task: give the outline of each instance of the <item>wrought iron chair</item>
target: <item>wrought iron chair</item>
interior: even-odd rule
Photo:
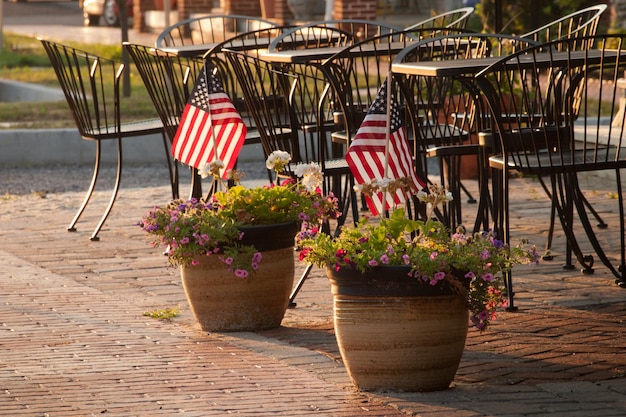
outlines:
[[[402,28],[387,24],[370,20],[350,19],[340,19],[338,20],[316,21],[300,26],[299,29],[304,29],[312,27],[331,27],[336,28],[346,33],[352,34],[353,38],[357,41],[359,41],[375,37],[388,33],[402,31]]]
[[[562,17],[533,30],[519,36],[525,38],[530,38],[539,43],[549,42],[563,38],[594,36],[596,33],[599,21],[602,14],[609,7],[605,4],[600,4],[588,7],[577,11]],[[576,49],[584,49],[584,44],[575,45]]]
[[[344,214],[338,221],[339,227],[345,219],[345,213],[350,203],[348,190],[352,187],[344,180],[351,175],[344,158],[331,158],[302,139],[295,113],[298,109],[293,108],[296,104],[293,98],[298,92],[300,82],[292,73],[280,65],[269,62],[259,57],[254,53],[247,54],[243,52],[224,49],[224,53],[231,64],[237,78],[241,84],[248,109],[253,116],[260,133],[261,140],[265,153],[268,155],[277,150],[288,151],[292,157],[292,163],[286,167],[285,175],[294,177],[294,170],[298,164],[315,162],[320,164],[325,178],[325,191],[336,190],[338,184],[344,184],[344,197],[340,199],[340,208]]]
[[[474,7],[465,7],[462,8],[451,10],[434,16],[416,23],[405,28],[405,30],[411,30],[429,28],[450,28],[465,29],[467,26],[469,18],[471,17],[474,11]]]
[[[536,46],[513,54],[500,60],[476,75],[475,79],[486,100],[496,138],[495,154],[489,158],[489,165],[500,174],[493,177],[495,227],[506,243],[510,243],[509,188],[510,171],[514,170],[525,174],[549,178],[550,194],[569,246],[586,274],[593,273],[593,256],[584,254],[579,244],[580,235],[575,231],[574,220],[578,218],[590,243],[598,257],[616,277],[616,284],[626,288],[625,238],[623,198],[621,187],[620,169],[626,168],[622,129],[611,126],[611,116],[617,111],[618,91],[615,81],[623,75],[626,65],[626,37],[604,36],[563,39]],[[596,235],[588,213],[588,204],[579,183],[579,175],[599,171],[613,171],[615,178],[620,234],[616,266],[604,249],[601,236]],[[513,305],[512,279],[508,276],[509,303]],[[580,43],[588,45],[587,49],[579,50]]]
[[[242,33],[230,38],[211,47],[204,55],[205,62],[209,63],[236,108],[242,117],[247,127],[246,141],[245,144],[261,144],[261,138],[259,130],[256,126],[255,121],[246,104],[243,91],[240,80],[235,76],[235,72],[223,53],[223,49],[232,49],[240,51],[256,51],[267,48],[267,45],[273,40],[294,28],[290,26],[276,26]],[[272,173],[268,170],[268,181],[273,182]],[[265,157],[269,156],[265,153]]]
[[[306,159],[312,159],[323,152],[326,156],[344,152],[336,152],[329,140],[322,140],[317,136],[333,130],[334,122],[333,116],[336,103],[329,95],[330,89],[330,83],[320,65],[320,60],[312,57],[300,62],[281,63],[282,67],[296,82],[290,93],[289,98],[297,128],[303,135],[303,150]],[[354,43],[356,39],[354,34],[332,26],[322,25],[309,25],[291,29],[274,39],[268,48],[268,51],[307,50],[311,48],[340,48]]]
[[[393,32],[364,40],[345,48],[323,62],[322,67],[333,88],[336,103],[335,116],[336,126],[331,135],[333,142],[343,144],[345,150],[349,146],[361,125],[365,116],[375,100],[379,90],[390,74],[393,60],[403,50],[410,45],[418,42],[420,37],[428,37],[432,32],[431,28]],[[397,94],[396,98],[401,109],[406,109],[401,97]],[[457,29],[439,28],[446,33],[459,33]],[[419,172],[424,172],[417,167]]]
[[[266,28],[279,26],[274,22],[259,17],[240,15],[207,15],[182,21],[168,27],[162,32],[158,36],[155,44],[157,48],[186,45],[209,44],[217,44],[229,39],[240,34]]]
[[[524,34],[520,37],[529,38],[541,43],[553,41],[564,38],[594,36],[597,30],[600,18],[608,6],[604,4],[597,4],[577,11],[562,17]],[[545,252],[543,256],[543,260],[552,260],[553,256],[551,251],[556,214],[554,205],[551,210],[551,222],[549,232],[546,243]],[[598,227],[605,228],[606,224],[599,215],[587,201],[586,203],[592,214],[598,220]],[[588,47],[584,42],[580,41],[573,44],[574,49],[585,49]],[[571,253],[568,249],[567,254],[566,267],[574,267],[571,263]],[[542,188],[550,197],[550,190],[543,181],[541,181]]]
[[[465,78],[445,78],[396,75],[404,97],[408,114],[407,124],[414,140],[414,154],[416,158],[416,166],[420,168],[424,178],[428,178],[428,158],[437,159],[439,170],[440,184],[454,195],[454,200],[436,212],[441,221],[452,230],[463,223],[461,193],[465,191],[471,203],[477,202],[463,184],[461,165],[463,160],[473,162],[478,168],[478,181],[480,193],[477,215],[473,227],[476,231],[488,228],[490,204],[486,169],[482,169],[486,164],[483,160],[482,148],[478,142],[478,134],[485,122],[479,118],[484,114],[475,83]],[[416,42],[404,50],[396,57],[395,62],[441,61],[456,60],[505,55],[516,49],[532,45],[532,41],[507,35],[462,33],[456,33]]]
[[[272,63],[260,58],[254,54],[246,54],[241,52],[225,50],[226,55],[242,85],[244,94],[249,110],[253,115],[261,134],[261,140],[266,154],[279,150],[288,151],[292,157],[292,163],[286,167],[284,175],[293,177],[296,167],[300,164],[314,162],[320,164],[324,177],[324,193],[331,191],[337,194],[342,215],[337,219],[336,234],[344,223],[349,209],[356,207],[353,191],[353,178],[345,158],[334,158],[323,150],[326,146],[311,142],[298,128],[299,123],[294,113],[301,111],[295,107],[302,101],[293,97],[304,93],[298,92],[303,80],[294,75],[291,71],[281,65]],[[290,305],[294,306],[293,300],[312,267],[308,266],[290,298]],[[324,230],[330,234],[330,225],[325,225]]]
[[[135,64],[139,74],[143,81],[158,114],[165,128],[169,141],[170,147],[175,135],[186,104],[203,64],[201,59],[182,57],[147,46],[128,43],[122,44]],[[192,173],[192,181],[190,196],[202,196],[200,180],[196,173]],[[175,162],[176,193],[174,198],[179,198],[178,180],[178,166]]]
[[[150,134],[161,134],[168,164],[173,197],[177,192],[176,179],[171,164],[168,146],[163,124],[159,118],[139,121],[122,121],[120,81],[123,73],[126,69],[123,64],[107,59],[64,45],[40,38],[54,69],[60,85],[63,91],[79,132],[83,139],[94,141],[96,146],[95,163],[92,179],[84,199],[75,216],[68,227],[68,231],[76,231],[75,226],[90,200],[94,191],[100,170],[101,144],[103,140],[117,140],[117,172],[112,194],[104,213],[90,237],[91,240],[99,240],[98,234],[112,209],[120,186],[123,162],[122,153],[122,139],[143,136]]]

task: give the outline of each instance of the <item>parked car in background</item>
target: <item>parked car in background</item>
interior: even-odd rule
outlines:
[[[99,26],[101,16],[106,26],[119,26],[120,22],[119,17],[119,13],[116,0],[82,0],[82,6],[85,26]],[[128,17],[133,17],[133,0],[126,0]]]

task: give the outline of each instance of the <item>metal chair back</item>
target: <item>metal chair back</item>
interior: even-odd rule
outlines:
[[[155,46],[159,48],[173,46],[220,43],[240,34],[266,28],[275,27],[279,25],[277,23],[254,16],[236,15],[207,15],[182,21],[168,27],[158,35]]]
[[[539,43],[549,42],[563,38],[579,38],[587,36],[595,36],[599,21],[601,16],[608,7],[605,3],[588,7],[564,16],[533,30],[519,36],[526,38],[530,38]],[[586,44],[579,42],[574,45],[576,49],[585,49]]]
[[[416,23],[405,28],[405,30],[409,30],[429,28],[450,28],[465,29],[467,26],[469,18],[471,17],[474,11],[474,7],[465,7],[463,8],[455,9],[431,17]]]
[[[295,118],[290,99],[300,80],[281,65],[269,62],[252,53],[247,54],[241,51],[223,50],[242,86],[246,104],[256,123],[266,155],[278,150],[289,152],[292,157],[292,163],[286,167],[284,175],[293,177],[298,164],[313,163],[319,164],[324,175],[324,191],[334,193],[339,199],[339,204],[342,215],[338,220],[338,229],[345,221],[349,206],[355,207],[351,172],[344,158],[331,158],[321,154],[314,155],[303,151],[303,138],[298,130],[298,123]],[[354,219],[358,219],[358,213]]]
[[[101,152],[101,141],[106,140],[117,140],[117,173],[112,195],[101,219],[90,237],[91,240],[98,240],[98,234],[113,207],[119,188],[122,172],[122,139],[161,133],[168,163],[173,196],[176,194],[177,187],[171,165],[167,141],[165,137],[163,123],[157,118],[146,120],[122,120],[122,98],[120,90],[121,77],[126,67],[121,63],[61,44],[40,38],[41,43],[46,51],[73,116],[77,129],[83,138],[95,141],[96,147],[94,170],[91,182],[85,197],[73,220],[67,229],[75,232],[75,226],[91,198],[99,175]]]
[[[623,113],[617,112],[621,93],[616,83],[623,75],[626,68],[626,37],[605,35],[603,36],[563,39],[533,47],[504,58],[476,75],[476,81],[486,99],[496,138],[495,154],[489,160],[491,167],[499,171],[501,175],[495,176],[494,192],[499,196],[496,200],[496,227],[508,243],[509,237],[508,192],[509,172],[515,170],[525,174],[549,178],[550,194],[569,246],[580,264],[583,271],[592,273],[593,256],[584,254],[579,242],[580,236],[574,229],[574,219],[579,219],[587,237],[596,254],[615,276],[618,283],[624,286],[625,256],[623,209],[620,169],[626,168],[626,152],[624,148]],[[615,175],[617,211],[621,213],[619,223],[621,237],[616,261],[611,259],[604,248],[617,247],[614,243],[604,244],[591,223],[589,212],[593,215],[579,182],[579,175],[584,172],[590,173],[608,171]],[[580,51],[581,42],[590,47]]]

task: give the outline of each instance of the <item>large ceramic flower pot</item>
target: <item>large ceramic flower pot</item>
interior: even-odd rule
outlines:
[[[193,313],[203,330],[211,332],[226,331],[253,331],[279,327],[286,311],[294,278],[294,237],[298,229],[294,223],[288,224],[244,228],[244,244],[253,244],[264,255],[259,269],[244,279],[235,277],[217,255],[203,256],[198,258],[199,264],[191,266],[180,266],[183,285],[189,304]]]
[[[468,312],[464,298],[460,295],[434,289],[407,276],[408,269],[403,267],[379,267],[367,274],[344,268],[338,271],[327,269],[334,299],[334,326],[339,349],[350,378],[356,387],[363,390],[420,391],[434,391],[448,388],[457,371],[464,348],[468,329]]]

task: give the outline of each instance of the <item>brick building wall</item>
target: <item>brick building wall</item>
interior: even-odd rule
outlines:
[[[343,19],[351,19],[372,20],[376,19],[377,0],[334,0],[333,17],[334,20]]]
[[[253,16],[261,16],[260,0],[224,0],[224,12],[228,14],[244,15]]]

